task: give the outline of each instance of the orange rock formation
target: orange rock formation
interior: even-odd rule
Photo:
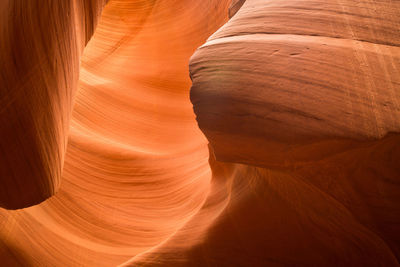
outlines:
[[[188,0],[110,0],[107,4],[102,0],[46,1],[7,0],[0,3],[0,104],[0,207],[0,244],[0,258],[6,266],[365,266],[398,266],[400,255],[400,107],[400,3],[393,1],[342,1]]]
[[[39,203],[53,195],[59,189],[62,168],[64,161],[72,103],[78,80],[80,56],[85,45],[92,35],[103,4],[104,0],[87,1],[83,0],[54,2],[49,0],[39,1],[21,1],[5,0],[0,2],[0,67],[1,71],[0,82],[0,126],[0,155],[2,163],[0,165],[0,207],[12,209],[23,208]]]

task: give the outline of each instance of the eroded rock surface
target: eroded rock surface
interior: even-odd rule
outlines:
[[[60,76],[51,76],[53,69],[32,61],[27,69],[37,71],[53,84],[62,76],[69,88],[39,87],[44,90],[55,91],[63,95],[73,94],[74,89],[70,82],[78,83],[68,133],[59,137],[68,137],[60,188],[57,194],[36,206],[17,211],[0,209],[0,258],[6,266],[115,266],[164,242],[188,221],[202,206],[210,189],[211,172],[208,162],[207,140],[198,128],[189,98],[190,79],[188,73],[188,61],[193,52],[214,32],[227,21],[229,1],[166,1],[126,1],[110,0],[104,8],[94,34],[81,55],[78,82],[77,76],[81,44],[77,39],[63,39],[64,31],[53,32],[52,24],[35,30],[33,23],[12,24],[20,32],[32,30],[35,34],[25,35],[29,42],[41,42],[39,38],[51,38],[50,50],[57,54],[71,46],[76,48],[76,54],[67,54],[74,59],[61,61],[53,56],[46,58],[58,66]],[[31,14],[32,19],[47,21],[42,12],[71,5],[75,1],[28,1],[44,7],[28,10],[23,8],[32,8],[24,1],[14,1],[21,4],[20,9]],[[53,20],[72,29],[69,9],[63,7],[59,19],[49,15]],[[21,186],[19,195],[27,194],[44,179],[52,178],[47,176],[37,176],[38,181],[32,181],[32,186]],[[68,122],[61,114],[46,113],[50,105],[43,105],[41,111],[58,121]],[[64,105],[66,114],[70,109],[65,98],[54,98],[54,105]],[[46,123],[46,127],[31,129],[49,135],[55,126]],[[91,29],[90,18],[95,19],[96,13],[94,9],[83,26],[74,29]],[[36,100],[34,94],[21,98],[22,103],[28,105]],[[42,145],[52,153],[62,153],[50,146],[47,138]],[[30,154],[29,161],[20,164],[40,164],[40,160]],[[11,51],[25,56],[28,63],[29,50],[20,51],[14,47]],[[19,167],[18,162],[11,162],[9,168],[3,165],[5,171]],[[26,153],[38,153],[33,146],[27,146]],[[26,108],[19,112],[38,120],[37,114],[25,114]],[[49,168],[60,169],[55,163],[45,162]],[[85,16],[77,14],[74,20],[81,21]],[[25,148],[20,146],[15,153],[23,153]],[[22,133],[8,125],[17,134]],[[83,1],[86,8],[89,1]],[[36,84],[34,78],[30,84]],[[10,11],[0,8],[2,12]]]
[[[0,210],[0,260],[7,266],[280,266],[398,266],[400,255],[400,202],[399,71],[399,3],[395,1],[232,1],[109,0],[93,35],[93,30],[103,5],[101,1],[71,1],[67,2],[33,1],[4,1],[0,2],[1,38],[1,82],[8,85],[1,90],[1,126],[0,155],[3,161],[0,170],[2,207],[15,208],[36,204],[52,195],[61,181],[59,193],[39,205],[21,210]],[[193,52],[213,33],[207,42],[199,48],[190,60],[191,98],[197,118],[197,125],[189,98],[190,82],[187,63]],[[230,16],[231,20],[215,32]]]
[[[23,208],[38,204],[55,194],[59,188],[67,141],[73,102],[78,80],[80,56],[86,44],[92,35],[105,0],[60,1],[56,4],[52,1],[13,1],[4,0],[0,5],[0,107],[0,207],[11,209]]]
[[[241,9],[195,53],[190,62],[190,71],[193,82],[191,97],[199,125],[213,148],[217,161],[247,164],[234,166],[242,171],[239,180],[244,184],[231,192],[242,192],[245,196],[243,202],[231,200],[232,211],[226,213],[211,231],[202,248],[188,253],[197,259],[210,257],[217,261],[227,254],[232,262],[239,262],[244,265],[304,265],[312,263],[318,265],[398,265],[400,242],[399,230],[400,172],[397,162],[400,157],[400,116],[399,110],[400,90],[399,3],[391,1],[358,1],[274,1],[247,0]],[[221,240],[240,240],[238,245],[223,250]],[[212,246],[208,254],[200,251]],[[242,255],[238,253],[240,247],[245,248]]]

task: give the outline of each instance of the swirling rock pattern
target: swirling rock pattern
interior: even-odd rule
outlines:
[[[26,88],[27,93],[34,85],[43,90],[53,90],[62,95],[70,93],[68,100],[74,103],[71,119],[61,114],[70,112],[71,107],[66,98],[54,98],[54,105],[61,104],[66,108],[55,114],[46,109],[52,105],[43,105],[41,112],[69,125],[68,144],[64,158],[60,189],[56,195],[39,205],[16,211],[0,209],[0,259],[7,259],[7,266],[115,266],[165,241],[199,210],[209,192],[211,173],[208,163],[207,142],[197,126],[189,98],[190,79],[188,73],[188,62],[195,49],[200,45],[227,20],[229,1],[108,1],[94,34],[81,56],[80,49],[84,46],[75,38],[61,38],[66,31],[56,30],[51,47],[38,51],[42,58],[54,60],[62,70],[47,67],[35,57],[29,57],[29,51],[11,47],[3,53],[11,51],[20,56],[21,63],[32,64],[26,68],[35,72],[35,77],[44,77],[53,83],[44,88],[38,78],[32,78]],[[47,32],[52,22],[64,23],[73,30],[69,9],[52,1],[41,1],[29,1],[38,7],[34,10],[23,1],[19,2],[23,20],[33,27],[21,23],[17,24],[25,39],[42,45],[41,35],[51,37]],[[3,187],[3,179],[10,177],[1,172],[1,189],[14,194],[16,201],[26,192],[34,191],[40,182],[60,178],[38,174],[17,190]],[[15,149],[16,153],[25,153],[31,162],[19,161],[37,167],[39,158],[31,154],[35,148],[24,143],[17,148],[6,146],[10,150]],[[75,54],[62,55],[62,60],[45,54],[46,50],[56,52],[70,46],[76,50]],[[75,19],[84,17],[87,12],[95,22],[97,12],[86,5],[89,1],[82,1],[85,5]],[[31,129],[48,135],[60,124],[50,123],[46,127]],[[46,137],[42,145],[52,153],[62,153],[62,146],[51,146]],[[22,165],[1,162],[1,170],[9,172],[9,166],[23,169]],[[1,114],[2,123],[12,131],[14,126],[6,125],[10,112]],[[35,100],[34,94],[20,98],[27,106]],[[50,14],[59,9],[63,15],[46,17],[46,3]],[[88,21],[74,30],[92,29]],[[43,162],[58,170],[60,163]],[[36,118],[39,113],[27,113],[25,108],[22,113]],[[58,79],[65,83],[65,87],[53,84]],[[40,14],[43,24],[33,24]],[[7,61],[1,60],[2,66],[2,70],[7,70]],[[19,205],[2,205],[8,208],[22,207]],[[64,1],[67,6],[79,2]],[[2,148],[1,157],[9,155]],[[36,204],[28,201],[21,206]],[[79,87],[74,94],[74,82]],[[59,133],[61,139],[68,133]],[[7,80],[9,74],[2,72]],[[6,24],[1,25],[10,32]],[[80,55],[79,83],[78,71]],[[9,9],[0,9],[6,13]]]
[[[39,205],[21,210],[0,210],[0,258],[6,266],[229,266],[398,266],[400,255],[400,170],[397,162],[400,158],[399,117],[400,71],[400,4],[395,1],[341,1],[189,0],[109,0],[97,25],[104,1],[77,1],[56,5],[50,1],[4,1],[0,3],[2,73],[1,106],[0,151],[1,206],[10,209],[31,206],[47,199]],[[190,56],[191,101],[188,68]],[[50,198],[61,184],[58,194]],[[215,32],[230,17],[230,21]],[[213,33],[206,43],[193,53]],[[197,115],[197,126],[192,107]]]

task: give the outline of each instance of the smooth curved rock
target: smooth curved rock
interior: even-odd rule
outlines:
[[[371,206],[361,204],[366,199],[354,193],[353,182],[360,186],[360,181],[343,180],[336,183],[330,180],[338,177],[322,176],[321,172],[311,180],[306,176],[240,164],[216,162],[212,165],[214,175],[210,195],[201,210],[176,234],[164,244],[134,258],[123,266],[300,266],[398,266],[396,246],[399,244],[395,222],[399,221],[397,206],[398,198],[389,205],[383,197],[376,202],[376,191],[373,202],[382,208],[376,213],[365,212]],[[375,219],[386,219],[386,226],[378,230]],[[383,240],[382,230],[395,236],[386,235]],[[397,189],[391,189],[391,193],[399,192]],[[387,211],[391,206],[393,213]]]
[[[397,104],[399,88],[396,74],[398,70],[398,48],[394,46],[367,44],[352,40],[285,34],[267,36],[247,34],[249,26],[259,30],[270,25],[271,16],[262,16],[258,11],[284,11],[298,4],[309,4],[310,10],[316,5],[314,1],[248,1],[237,14],[199,49],[191,59],[191,77],[193,81],[191,97],[200,127],[210,142],[210,162],[213,172],[210,194],[201,209],[187,224],[165,243],[135,257],[123,266],[373,266],[399,266],[400,170],[397,163],[400,156],[400,142]],[[319,23],[323,14],[314,14],[318,17],[302,27],[307,28]],[[367,69],[353,54],[371,63]],[[281,9],[263,9],[263,6],[282,5]],[[396,12],[396,3],[390,2],[393,6],[387,12]],[[343,17],[336,16],[337,24],[343,24]],[[369,22],[362,26],[380,27]],[[367,3],[358,3],[359,10],[365,12],[361,7]],[[286,18],[277,14],[275,18]]]
[[[26,266],[115,266],[164,242],[169,238],[199,210],[209,192],[211,175],[208,159],[207,140],[198,128],[189,98],[190,80],[188,74],[188,60],[195,50],[200,45],[227,20],[229,1],[214,0],[210,1],[143,1],[131,0],[127,1],[111,0],[105,7],[92,38],[85,48],[81,60],[78,86],[70,126],[60,189],[55,196],[37,206],[15,211],[0,209],[0,259],[7,258],[9,262],[18,262]],[[66,64],[66,71],[74,66]]]
[[[377,140],[392,132],[400,132],[399,82],[400,54],[400,35],[396,33],[400,20],[397,14],[400,6],[397,2],[383,1],[376,3],[361,0],[355,7],[348,2],[334,3],[307,1],[253,1],[246,2],[241,10],[200,48],[191,59],[191,75],[193,82],[191,97],[200,127],[214,147],[218,159],[254,164],[285,166],[293,162],[301,163],[318,159],[358,145],[358,141]],[[303,152],[313,142],[314,153]]]
[[[351,1],[275,1],[247,0],[235,16],[196,51],[190,62],[190,74],[193,81],[191,97],[199,126],[210,142],[217,160],[248,164],[236,166],[247,172],[240,179],[252,179],[231,193],[242,192],[252,195],[251,200],[237,202],[232,198],[233,211],[226,211],[227,219],[221,219],[198,249],[169,250],[172,244],[159,251],[161,255],[167,254],[166,263],[175,255],[185,255],[191,261],[211,259],[219,263],[224,256],[234,263],[255,266],[269,264],[281,266],[310,264],[329,265],[397,266],[400,255],[400,210],[398,206],[400,199],[400,171],[397,162],[400,157],[400,79],[400,37],[398,33],[400,4],[392,1],[360,1],[355,4]],[[219,248],[222,244],[239,238],[243,244],[225,249]],[[246,256],[238,255],[239,248],[246,248]],[[150,255],[143,262],[150,261],[156,255]],[[235,227],[240,228],[240,234],[235,234]],[[205,247],[213,248],[204,253]],[[241,220],[239,214],[247,214]],[[264,238],[257,238],[262,232]]]
[[[104,9],[94,35],[86,46],[80,62],[78,89],[74,97],[54,98],[55,109],[60,104],[59,114],[48,114],[56,124],[47,123],[45,132],[60,128],[57,142],[68,135],[68,144],[64,160],[44,162],[52,170],[59,171],[58,163],[64,162],[60,189],[58,194],[39,205],[21,210],[0,210],[0,260],[3,265],[20,266],[289,266],[398,266],[400,256],[399,121],[399,57],[398,44],[399,4],[395,1],[263,1],[259,0],[231,1],[110,0]],[[29,54],[22,49],[18,59],[42,79],[28,80],[34,86],[43,80],[62,85],[63,93],[73,92],[80,52],[91,34],[102,5],[89,1],[56,4],[45,1],[40,9],[15,1],[32,19],[53,21],[57,24],[37,29],[26,22],[24,16],[10,17],[22,21],[18,33],[32,30],[27,42],[36,43],[51,36],[49,55],[43,63],[28,63]],[[207,140],[198,128],[189,98],[188,60],[195,50],[228,19],[228,14],[232,19],[213,35],[192,57],[190,69],[193,82],[191,96],[199,125]],[[8,26],[2,23],[1,57],[7,57],[10,50]],[[44,163],[31,155],[42,152],[31,144],[26,150],[16,149],[15,153],[30,152],[27,163]],[[69,31],[52,31],[58,24],[67,26],[78,37],[64,38]],[[52,153],[63,153],[47,139],[41,145]],[[3,0],[0,4],[1,19],[10,12],[9,3]],[[8,131],[21,137],[22,129],[5,121]],[[31,95],[20,104],[35,104],[39,98]],[[8,158],[6,172],[17,168],[18,164]],[[75,52],[67,57],[57,57],[72,47]],[[75,101],[70,122],[67,115],[73,98]],[[19,63],[0,61],[2,67]],[[40,105],[42,113],[53,105]],[[44,118],[31,113],[34,122]],[[53,58],[56,69],[50,68],[48,64]],[[21,194],[30,191],[25,185]],[[59,75],[50,75],[55,69]]]
[[[0,72],[0,159],[0,207],[11,209],[23,208],[38,204],[55,194],[59,188],[66,147],[73,100],[78,80],[80,55],[93,32],[105,0],[94,0],[60,1],[56,4],[52,1],[32,1],[6,0],[1,2],[0,19]]]

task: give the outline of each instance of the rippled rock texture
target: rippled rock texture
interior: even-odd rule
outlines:
[[[0,4],[0,207],[0,258],[6,266],[369,266],[398,266],[400,257],[400,65],[400,4],[396,1],[364,1],[166,0],[108,0],[41,1],[4,0]]]

